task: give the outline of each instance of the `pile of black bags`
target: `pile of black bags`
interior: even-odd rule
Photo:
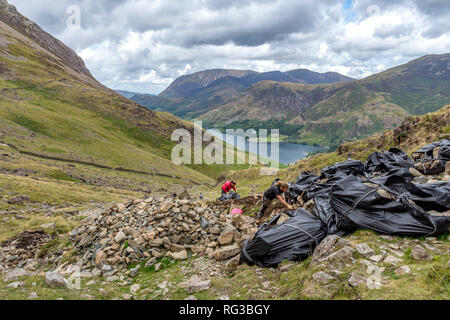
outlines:
[[[419,171],[429,174],[436,174],[445,171],[446,162],[450,160],[450,141],[446,139],[427,146],[414,153],[414,161],[401,150],[394,148],[388,151],[376,152],[370,155],[365,163],[355,160],[350,160],[324,168],[319,175],[303,172],[296,181],[290,184],[290,189],[286,195],[291,203],[300,202],[304,203],[313,202],[312,213],[302,209],[292,212],[287,212],[292,218],[280,225],[276,225],[279,215],[263,225],[251,240],[244,244],[240,262],[258,265],[262,267],[275,266],[284,260],[302,260],[311,255],[315,248],[327,235],[336,234],[341,236],[355,231],[359,229],[372,230],[382,234],[406,236],[434,236],[448,231],[450,227],[450,217],[438,214],[450,210],[450,182],[441,182],[421,184],[413,182],[414,177],[411,173],[412,168],[419,168],[418,164],[429,163],[428,169]],[[435,211],[432,216],[428,211]]]

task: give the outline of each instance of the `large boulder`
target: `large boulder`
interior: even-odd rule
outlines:
[[[8,282],[17,281],[19,277],[29,276],[30,274],[29,272],[21,268],[17,268],[8,272],[3,278],[4,282]]]
[[[66,288],[68,284],[67,280],[57,272],[46,272],[45,275],[45,280],[47,284],[48,285],[53,288],[58,288],[58,287],[62,288]]]
[[[228,259],[237,255],[241,252],[241,248],[239,246],[235,245],[231,245],[229,246],[221,247],[221,248],[215,251],[213,255],[216,260],[219,261],[223,261]]]
[[[211,281],[209,280],[202,280],[196,276],[194,276],[187,281],[180,284],[179,286],[187,290],[189,294],[205,291],[211,288]]]
[[[174,252],[170,252],[169,251],[168,256],[174,259],[175,260],[186,260],[188,257],[187,251],[183,249],[182,251]]]
[[[313,254],[312,259],[312,263],[313,265],[324,262],[334,263],[335,262],[344,262],[342,263],[350,262],[355,251],[356,250],[351,247],[351,243],[347,240],[340,237],[336,235],[332,235],[325,238],[316,248]]]
[[[411,257],[415,260],[433,260],[433,256],[426,251],[421,245],[415,245],[412,249],[411,253]]]
[[[226,226],[220,235],[218,239],[218,241],[222,246],[226,246],[232,244],[235,239],[237,234],[237,230],[231,225],[230,224]]]

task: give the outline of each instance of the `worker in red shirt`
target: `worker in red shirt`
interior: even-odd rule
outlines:
[[[228,181],[222,186],[221,190],[222,192],[222,196],[227,195],[230,190],[232,189],[237,193],[235,186],[236,186],[236,182],[234,181]]]

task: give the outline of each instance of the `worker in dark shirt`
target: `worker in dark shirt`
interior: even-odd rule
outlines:
[[[294,208],[287,203],[283,195],[283,194],[289,190],[289,187],[287,183],[280,181],[279,181],[274,184],[264,193],[263,202],[262,206],[258,214],[258,218],[261,219],[264,215],[265,212],[270,205],[274,199],[277,199],[290,210],[294,210]]]

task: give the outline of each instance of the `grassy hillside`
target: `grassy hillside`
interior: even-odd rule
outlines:
[[[193,168],[174,166],[170,161],[171,151],[175,143],[169,140],[174,129],[184,128],[193,131],[193,125],[168,114],[149,110],[105,87],[92,78],[87,70],[83,72],[75,71],[72,62],[65,59],[74,55],[73,51],[58,41],[14,10],[2,7],[0,11],[0,108],[0,141],[17,147],[21,150],[41,155],[91,163],[117,168],[124,168],[154,174],[168,175],[199,182],[209,182],[228,167],[212,167],[204,166]],[[58,52],[52,53],[35,41],[38,37],[46,39],[41,43],[58,43]],[[4,22],[13,23],[12,27]],[[31,26],[27,30],[24,25]]]
[[[27,47],[9,45],[17,56],[26,56],[27,60],[8,68],[7,73],[21,79],[1,79],[0,84],[2,88],[0,102],[1,142],[15,145],[20,149],[46,155],[54,155],[66,159],[80,160],[109,166],[130,168],[136,170],[161,173],[170,173],[201,180],[205,179],[195,171],[175,166],[168,160],[173,143],[168,140],[168,133],[175,128],[177,120],[165,118],[153,113],[146,115],[148,120],[139,117],[140,107],[132,104],[119,96],[107,91],[94,88],[77,81],[62,79],[65,74],[51,75],[44,70],[36,67],[33,60],[38,57],[27,51]],[[0,57],[1,64],[7,65],[4,57]],[[127,104],[136,109],[127,109]],[[151,132],[149,126],[153,127]]]
[[[154,112],[103,86],[92,77],[80,58],[70,49],[1,1],[0,10],[0,213],[5,212],[20,214],[36,210],[73,211],[148,193],[164,196],[187,189],[191,192],[209,191],[224,171],[248,168],[248,165],[207,165],[177,166],[171,162],[171,153],[175,143],[170,140],[173,130],[183,128],[193,132],[193,124],[163,112]],[[30,200],[17,204],[9,201],[16,196],[27,196]],[[12,232],[20,232],[18,228]]]

